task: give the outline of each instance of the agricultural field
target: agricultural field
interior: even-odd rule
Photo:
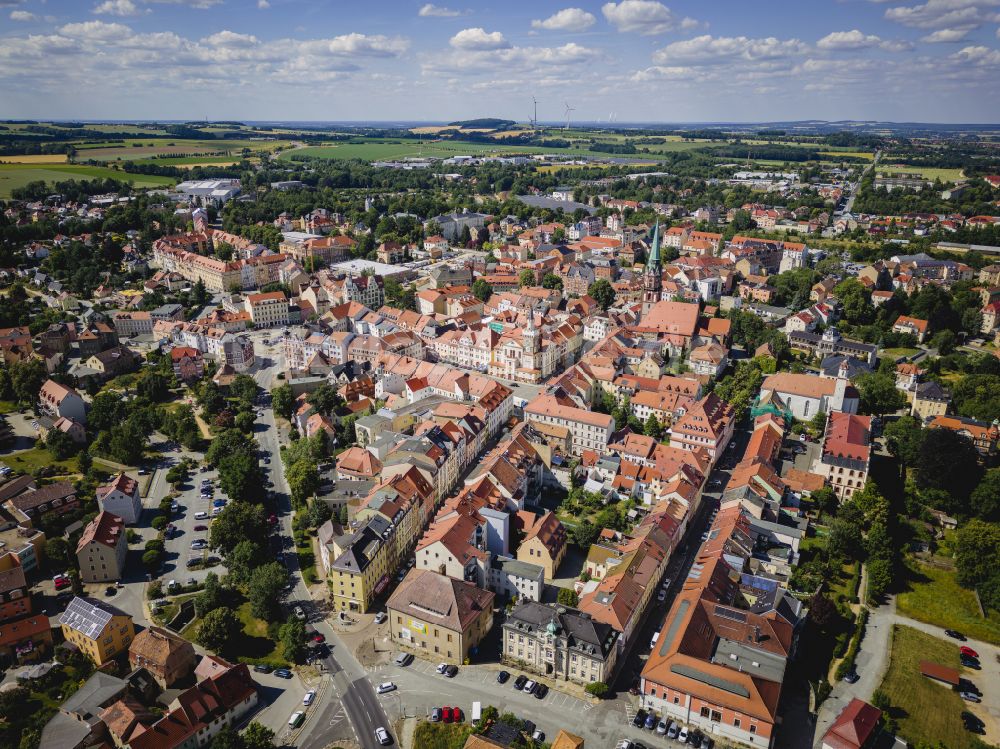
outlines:
[[[12,190],[26,185],[34,181],[54,182],[75,179],[111,178],[126,182],[130,182],[136,187],[151,187],[174,184],[176,180],[165,176],[130,174],[109,168],[71,164],[52,164],[0,164],[0,198],[10,198]]]
[[[269,140],[265,141],[245,140],[193,140],[147,141],[137,140],[80,143],[78,147],[77,161],[147,161],[156,157],[172,156],[185,157],[239,156],[244,148],[254,151],[273,151],[288,147],[291,142],[287,140]],[[157,157],[154,163],[170,163]]]
[[[901,173],[910,174],[917,174],[924,178],[931,180],[939,179],[943,182],[957,182],[963,178],[963,171],[959,168],[944,168],[913,166],[902,164],[884,164],[880,163],[877,168],[878,174],[897,174]]]
[[[67,162],[67,154],[29,154],[27,155],[5,156],[0,157],[0,164],[55,164]]]

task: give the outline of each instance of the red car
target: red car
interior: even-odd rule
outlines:
[[[979,654],[971,648],[967,646],[961,646],[960,649],[960,653],[963,655],[974,658],[979,658]]]
[[[452,708],[448,707],[442,707],[442,721],[445,723],[451,723],[453,720]]]
[[[462,722],[463,718],[462,713],[459,707],[451,707],[452,711],[453,721],[457,723]]]
[[[325,643],[325,636],[320,633],[315,633],[312,638],[313,642],[318,643]]]
[[[54,584],[55,590],[59,591],[71,586],[71,581],[65,577],[55,579]]]
[[[274,525],[278,523],[278,519],[276,515],[275,514],[271,514],[268,518],[267,522],[271,525]]]

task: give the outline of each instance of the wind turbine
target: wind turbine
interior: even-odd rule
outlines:
[[[537,129],[537,100],[533,95],[534,115],[532,121],[532,130],[534,133]]]
[[[569,128],[570,120],[570,113],[576,110],[572,107],[567,103],[569,102],[565,102],[566,130],[570,129]]]

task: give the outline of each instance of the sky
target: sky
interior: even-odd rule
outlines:
[[[78,119],[207,119],[306,121],[447,121],[477,117],[502,117],[527,122],[536,97],[541,122],[573,120],[609,122],[753,122],[812,119],[1000,123],[1000,0],[676,0],[620,0],[616,2],[493,0],[194,0],[0,0],[0,118]]]

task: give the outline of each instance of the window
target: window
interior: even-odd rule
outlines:
[[[741,727],[741,721],[738,717],[733,720],[733,724],[734,728],[738,728],[737,729]]]
[[[673,704],[678,705],[680,701],[680,699],[678,695],[675,695],[673,698]]]
[[[710,720],[714,722],[721,722],[722,718],[721,712],[715,710],[711,710]]]
[[[754,735],[757,731],[757,727],[756,725],[752,725],[749,728],[749,732]]]

